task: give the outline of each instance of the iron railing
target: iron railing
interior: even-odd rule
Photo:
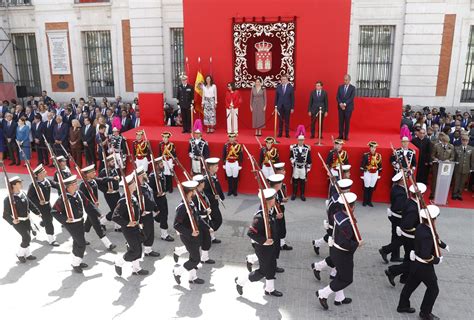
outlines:
[[[470,33],[466,63],[466,68],[465,75],[463,83],[463,88],[461,92],[461,97],[460,102],[474,102],[474,26],[471,26]]]
[[[27,94],[37,96],[41,95],[41,90],[42,92],[37,49],[35,35],[34,33],[24,33],[20,34],[12,34],[12,40],[15,59],[15,64],[17,75],[17,85],[26,86]]]
[[[185,65],[184,56],[184,28],[170,28],[171,52],[172,77],[173,89],[173,97],[177,97],[177,89],[180,82],[180,74],[187,72],[183,69],[185,68],[184,63]]]

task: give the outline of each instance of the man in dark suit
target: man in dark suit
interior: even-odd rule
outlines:
[[[138,128],[140,125],[140,111],[138,110],[137,109],[134,113],[132,120],[131,128]]]
[[[349,140],[349,135],[350,121],[351,117],[354,107],[354,102],[353,102],[356,92],[356,90],[354,86],[350,84],[351,78],[347,73],[344,77],[344,84],[340,85],[337,92],[337,97],[339,121],[339,135],[338,139]]]
[[[3,121],[3,134],[7,144],[8,151],[8,155],[11,161],[10,165],[15,165],[20,166],[20,159],[18,147],[16,141],[17,122],[13,121],[13,115],[7,112]]]
[[[121,122],[122,126],[120,130],[120,133],[126,132],[126,131],[130,130],[132,125],[131,120],[126,110],[122,110],[121,113]]]
[[[311,92],[310,97],[308,109],[308,114],[311,118],[311,138],[315,138],[315,125],[316,121],[319,121],[319,116],[321,116],[321,137],[322,139],[323,125],[324,119],[328,114],[328,101],[327,92],[323,88],[323,83],[319,80],[316,84],[316,89]],[[318,113],[321,112],[321,114]]]
[[[68,125],[68,127],[70,127],[74,118],[72,110],[73,109],[69,106],[65,108],[63,113],[62,116],[62,121],[63,123]]]
[[[96,162],[95,157],[95,140],[96,132],[95,128],[91,123],[91,119],[87,117],[85,118],[84,119],[84,126],[82,126],[81,131],[84,148],[85,157],[87,165],[93,164]]]
[[[23,115],[27,118],[25,119],[31,123],[35,120],[34,119],[35,113],[34,113],[32,108],[31,106],[27,106],[25,109],[25,114]]]
[[[20,105],[16,105],[15,109],[15,113],[13,115],[13,120],[14,122],[18,122],[19,119],[24,116],[24,114],[23,107]]]
[[[419,149],[419,163],[422,164],[418,166],[416,177],[416,181],[423,183],[426,185],[428,184],[428,176],[430,171],[431,161],[431,149],[432,145],[430,139],[426,137],[426,132],[422,128],[415,132],[416,137],[412,139],[412,143]]]
[[[294,111],[294,89],[292,85],[288,81],[288,77],[285,75],[281,75],[281,84],[278,85],[275,92],[275,107],[279,114],[279,130],[278,137],[282,137],[283,128],[283,124],[285,127],[285,136],[289,139],[289,130],[290,116]]]
[[[53,139],[54,141],[53,148],[56,156],[63,155],[67,159],[67,155],[63,152],[61,145],[65,147],[67,150],[68,140],[69,127],[65,122],[64,124],[62,116],[58,115],[57,115],[55,119],[56,121],[56,125],[53,130]]]
[[[46,139],[49,142],[47,143],[53,144],[54,142],[53,135],[53,131],[56,124],[56,123],[54,119],[54,113],[52,112],[48,112],[47,117],[48,118],[46,122],[45,120],[45,125],[44,132]]]
[[[180,107],[183,127],[183,133],[191,133],[191,128],[193,124],[191,124],[191,108],[194,107],[194,88],[187,83],[187,78],[188,79],[186,75],[181,75],[181,83],[178,87],[177,94],[178,106]]]
[[[45,142],[43,136],[45,132],[46,124],[42,122],[42,117],[40,114],[36,114],[32,123],[31,128],[31,133],[35,144],[38,157],[38,164],[49,165],[49,160],[48,153]]]

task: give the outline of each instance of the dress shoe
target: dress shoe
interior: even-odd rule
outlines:
[[[349,304],[353,301],[352,300],[351,298],[347,298],[347,297],[341,301],[334,301],[334,303],[337,307],[338,306],[345,304]]]
[[[83,271],[81,267],[79,266],[72,266],[74,271],[74,272],[79,273],[83,273]]]
[[[399,257],[392,257],[390,260],[390,262],[403,262],[404,260],[403,258]]]
[[[286,134],[285,136],[286,138],[290,138],[289,134]]]
[[[338,136],[337,139],[343,139],[343,137],[342,136]]]
[[[145,256],[155,257],[159,257],[160,255],[160,253],[153,251],[152,251],[148,253],[145,253]]]
[[[30,260],[30,261],[38,259],[34,256],[32,255],[30,255],[26,257],[26,260]]]
[[[313,269],[313,273],[316,279],[320,281],[321,279],[320,275],[320,271],[315,269]]]
[[[173,258],[176,264],[177,262],[178,264],[179,257],[176,253],[173,253]]]
[[[292,195],[291,198],[292,202],[293,201],[296,199],[296,195]]]
[[[397,312],[400,313],[413,313],[417,311],[413,308],[409,307],[397,307]]]
[[[168,242],[173,242],[174,240],[174,238],[169,235],[167,235],[164,239],[163,237],[160,239]]]
[[[121,276],[122,274],[122,267],[115,265],[115,271],[117,274],[117,275]]]
[[[322,307],[326,310],[328,310],[329,307],[328,306],[327,299],[325,298],[320,298],[319,295],[319,291],[316,291],[316,296],[317,296]]]
[[[301,195],[300,198],[302,201],[306,201],[306,197],[303,195]]]
[[[105,225],[101,225],[101,229],[105,232],[107,229]]]
[[[282,245],[284,246],[281,246],[281,250],[285,250],[289,251],[293,250],[293,247],[286,244]]]
[[[316,246],[315,247],[314,241],[313,239],[313,248],[317,256],[318,255],[319,257],[320,253],[320,247]]]
[[[222,241],[216,238],[212,240],[212,243],[216,244],[220,244],[221,242]]]
[[[181,276],[179,275],[174,274],[174,271],[173,274],[175,280],[177,284],[181,284]]]
[[[383,249],[382,248],[378,250],[380,251],[378,251],[382,257],[383,261],[387,264],[389,263],[387,256],[387,253],[384,253]]]
[[[463,198],[460,196],[458,196],[457,199],[461,201],[463,201]]]
[[[60,244],[56,241],[54,241],[49,244],[54,247],[58,247],[59,245]]]
[[[192,284],[203,284],[206,282],[203,279],[197,278],[193,280],[189,280],[189,283]]]
[[[386,276],[387,276],[388,280],[389,281],[391,285],[395,287],[395,285],[396,285],[394,280],[395,276],[391,274],[391,272],[387,269],[384,271]]]
[[[365,202],[363,202],[362,206],[365,207],[367,206],[367,203]]]
[[[282,134],[278,134],[277,137],[281,138],[282,136]]]
[[[420,311],[419,315],[421,319],[426,320],[438,320],[441,319],[437,316],[431,313],[428,314],[421,312]]]
[[[201,261],[201,263],[208,264],[215,264],[215,260],[209,259],[205,261]]]
[[[87,265],[89,264],[83,263],[81,262],[79,266],[80,267],[83,269],[90,267]]]
[[[91,242],[87,241],[86,240],[85,245],[90,245],[90,243]]]
[[[233,192],[229,191],[227,194],[227,196],[229,196],[233,195]]]
[[[374,206],[372,202],[369,202],[366,204],[370,207],[374,207]]]
[[[278,297],[282,297],[283,295],[283,293],[276,290],[275,290],[271,292],[265,291],[265,295],[268,295]]]
[[[135,271],[131,274],[136,275],[140,275],[144,276],[149,274],[149,271],[144,269],[139,269],[141,270]]]
[[[107,249],[107,251],[112,252],[117,246],[115,244],[111,244]]]
[[[429,198],[429,200],[433,200],[434,199],[434,195],[430,195]]]
[[[235,281],[236,285],[236,289],[239,295],[242,295],[243,293],[243,287],[237,283],[238,277],[236,277],[234,281]]]
[[[252,272],[252,270],[253,264],[247,261],[246,262],[246,266],[248,271],[251,272]]]
[[[238,195],[238,193],[236,191],[232,194],[237,197]]]
[[[115,228],[114,231],[117,232],[121,232],[122,231],[121,228]]]
[[[278,273],[283,273],[285,271],[284,268],[278,267],[276,267],[275,272]]]
[[[22,263],[26,263],[26,258],[23,256],[17,256],[17,257],[21,264]]]

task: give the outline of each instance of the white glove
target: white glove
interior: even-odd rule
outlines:
[[[306,173],[309,173],[311,170],[309,167],[306,171]]]
[[[415,254],[414,250],[411,250],[410,253],[410,259],[411,261],[415,261],[416,257],[415,259]]]
[[[190,151],[189,156],[192,160],[193,156],[193,155]]]
[[[449,244],[448,246],[447,244],[445,250],[448,252],[450,252]]]
[[[392,216],[392,212],[389,207],[388,209],[387,207],[387,216],[390,217]]]
[[[225,171],[225,165],[222,166]]]
[[[396,228],[396,234],[399,236],[403,235],[402,234],[401,228],[398,226]]]
[[[400,165],[397,163],[396,162],[395,167],[396,169],[400,169]]]
[[[324,220],[323,223],[324,229],[327,230],[329,229],[329,224],[327,220]]]
[[[295,163],[295,159],[290,159],[290,161],[293,165]]]
[[[334,241],[331,235],[330,237],[329,235],[328,240],[328,246],[330,247],[334,246]]]
[[[243,168],[240,166],[237,168],[240,170]]]
[[[440,257],[439,258],[439,263],[437,264],[441,264],[443,261],[443,256],[442,256]]]

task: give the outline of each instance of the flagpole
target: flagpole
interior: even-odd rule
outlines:
[[[212,67],[212,55],[209,59],[209,73],[212,77],[213,76]]]

